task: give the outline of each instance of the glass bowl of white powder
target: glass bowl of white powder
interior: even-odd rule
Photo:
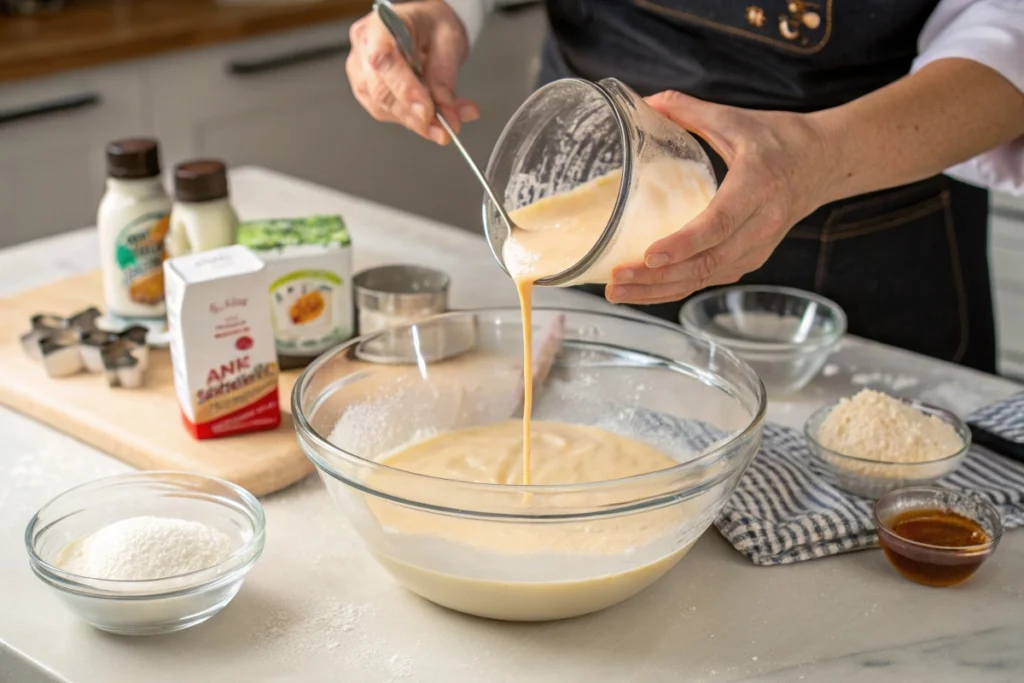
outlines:
[[[850,493],[870,499],[877,499],[896,489],[930,484],[952,473],[965,459],[971,445],[971,433],[965,422],[951,412],[917,401],[896,398],[876,391],[865,389],[850,397],[820,409],[811,415],[805,424],[805,435],[812,452],[838,487]]]
[[[693,297],[684,304],[680,312],[680,322],[687,330],[704,335],[731,350],[750,365],[761,378],[770,396],[779,396],[796,392],[806,386],[819,372],[846,332],[847,322],[845,314],[838,304],[816,294],[793,288],[755,285],[738,285],[709,290]]]
[[[761,383],[750,368],[725,349],[670,324],[609,314],[547,309],[534,310],[534,349],[541,353],[553,321],[564,320],[564,332],[545,382],[535,388],[530,463],[523,460],[523,326],[518,308],[450,312],[405,325],[386,361],[372,350],[387,331],[360,337],[323,355],[303,372],[293,393],[293,413],[300,443],[338,505],[377,561],[406,588],[438,604],[469,614],[502,620],[540,621],[573,617],[603,609],[631,597],[659,579],[679,561],[714,521],[760,444],[766,400]],[[630,475],[610,475],[612,460]]]
[[[25,539],[31,568],[75,614],[97,629],[124,635],[152,635],[180,630],[202,623],[223,609],[236,596],[245,576],[263,551],[266,521],[259,500],[238,486],[216,478],[181,472],[147,472],[123,474],[91,482],[67,491],[43,506],[27,525]]]

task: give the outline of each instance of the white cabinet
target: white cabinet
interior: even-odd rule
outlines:
[[[126,64],[109,68],[81,71],[41,80],[0,85],[0,247],[35,238],[54,234],[93,223],[104,180],[104,145],[111,138],[151,132],[151,122],[145,115],[145,74],[139,64]]]
[[[208,156],[221,158],[231,165],[256,164],[321,182],[337,178],[337,168],[353,164],[344,152],[346,85],[344,62],[348,49],[348,24],[338,23],[251,41],[171,55],[151,62],[148,67],[153,88],[153,113],[155,128],[169,158],[177,160]]]

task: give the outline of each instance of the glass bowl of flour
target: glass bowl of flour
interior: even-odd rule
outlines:
[[[817,375],[846,332],[847,322],[845,314],[837,304],[816,294],[792,288],[754,285],[738,285],[709,290],[693,297],[684,304],[680,312],[680,322],[687,330],[704,335],[731,350],[750,365],[761,378],[770,396],[781,396],[799,391]]]
[[[890,492],[902,488],[929,485],[954,472],[965,460],[971,445],[971,432],[963,420],[949,411],[914,400],[901,399],[865,388],[852,396],[818,410],[807,419],[804,430],[808,444],[827,477],[840,489],[868,499],[878,499]]]
[[[321,356],[298,379],[291,403],[299,440],[336,503],[379,563],[406,588],[442,606],[477,616],[511,621],[540,621],[573,617],[607,608],[640,592],[672,569],[713,522],[760,443],[766,400],[762,384],[748,366],[720,346],[660,321],[577,311],[536,309],[533,315],[535,352],[548,347],[545,332],[557,318],[563,329],[545,381],[534,386],[529,460],[523,450],[523,325],[518,308],[451,312],[356,339]],[[392,353],[385,358],[374,351],[384,336]]]
[[[95,628],[122,635],[152,635],[180,630],[202,623],[223,609],[240,590],[244,577],[262,553],[265,535],[265,520],[261,504],[244,489],[220,479],[182,472],[144,472],[108,477],[71,489],[44,505],[28,524],[25,537],[31,569],[76,614]]]

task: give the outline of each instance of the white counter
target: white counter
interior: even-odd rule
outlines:
[[[25,524],[39,505],[71,486],[128,468],[103,454],[11,412],[0,409],[0,472],[0,643],[0,682],[32,683],[30,662],[72,683],[211,683],[244,681],[449,682],[529,681],[533,683],[695,681],[955,682],[1010,682],[1024,679],[1024,531],[1009,532],[994,557],[965,586],[946,590],[921,587],[897,577],[877,550],[776,568],[756,568],[711,530],[668,576],[634,599],[602,613],[565,622],[530,625],[489,622],[449,612],[417,598],[396,585],[365,552],[315,477],[264,501],[269,526],[266,550],[232,605],[208,623],[177,634],[147,638],[120,638],[93,630],[68,613],[30,571],[22,544]],[[483,241],[474,236],[256,168],[235,171],[231,189],[244,218],[340,211],[351,225],[359,269],[382,262],[421,262],[445,269],[453,276],[453,307],[513,305],[514,289],[493,262]],[[853,339],[846,341],[827,369],[797,400],[770,405],[769,420],[798,427],[814,407],[872,381],[877,387],[942,404],[961,413],[1021,389],[1010,382]],[[0,293],[6,293],[97,267],[95,238],[84,231],[0,253]],[[604,301],[571,292],[543,291],[538,303],[604,307]]]

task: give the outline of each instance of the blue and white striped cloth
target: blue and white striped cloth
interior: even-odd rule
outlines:
[[[802,432],[767,423],[761,448],[746,471],[715,523],[719,531],[736,549],[758,565],[767,566],[793,563],[877,546],[877,537],[871,515],[873,502],[844,492],[830,483],[830,475],[810,451]],[[940,485],[954,489],[974,491],[999,509],[1006,529],[1024,525],[1024,464],[1006,459],[981,449],[973,449],[957,471],[942,480]]]

